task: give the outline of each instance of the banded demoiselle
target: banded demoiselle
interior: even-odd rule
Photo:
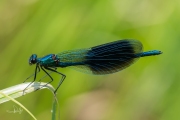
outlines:
[[[62,73],[58,72],[56,69],[59,67],[63,68],[68,67],[73,67],[82,72],[83,72],[96,75],[102,75],[109,74],[117,72],[126,68],[135,62],[138,58],[148,56],[158,55],[162,53],[162,52],[158,50],[154,50],[145,52],[143,52],[143,46],[140,41],[136,40],[124,39],[125,40],[120,40],[104,44],[89,48],[85,49],[81,49],[75,50],[66,51],[56,54],[50,54],[40,58],[39,57],[38,59],[36,54],[32,54],[29,60],[29,64],[31,65],[36,64],[35,72],[34,75],[34,79],[32,83],[36,80],[36,76],[38,72],[39,72],[41,68],[51,80],[48,84],[52,82],[54,80],[53,79],[50,74],[45,70],[47,70],[60,74],[62,77],[59,82],[58,86],[54,92],[55,93],[56,93],[58,89],[63,82],[66,76]]]

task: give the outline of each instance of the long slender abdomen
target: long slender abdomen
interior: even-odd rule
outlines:
[[[162,54],[162,52],[158,50],[151,50],[153,51],[149,51],[136,54],[136,57],[140,57],[151,56]]]

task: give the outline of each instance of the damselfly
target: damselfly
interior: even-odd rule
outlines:
[[[76,50],[66,51],[56,54],[50,54],[40,58],[39,57],[38,59],[36,54],[32,54],[29,60],[29,64],[31,65],[36,64],[36,66],[34,76],[32,83],[36,80],[36,76],[40,69],[45,72],[48,77],[52,80],[48,82],[48,84],[52,82],[53,80],[52,76],[45,70],[51,71],[57,73],[62,76],[58,85],[58,86],[54,92],[56,93],[58,89],[64,80],[66,76],[56,70],[59,67],[63,68],[68,67],[73,67],[82,72],[83,72],[96,75],[102,75],[114,73],[124,69],[134,63],[138,58],[147,56],[158,55],[162,53],[162,52],[158,50],[154,50],[145,52],[143,52],[143,47],[140,41],[136,40],[132,40],[126,39],[124,40],[120,40],[108,43],[93,47],[85,49],[80,49]]]

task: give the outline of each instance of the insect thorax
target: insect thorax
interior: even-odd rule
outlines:
[[[55,54],[50,54],[41,58],[39,58],[39,63],[41,66],[48,67],[57,67],[59,60],[56,56]]]

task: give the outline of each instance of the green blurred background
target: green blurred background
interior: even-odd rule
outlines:
[[[179,55],[180,21],[180,0],[169,1],[159,0],[80,0],[5,0],[0,0],[0,54],[1,58],[0,63],[0,90],[21,83],[34,72],[35,66],[29,66],[28,61],[31,54],[34,53],[41,57],[50,53],[58,53],[65,50],[77,49],[82,48],[86,48],[113,41],[121,39],[130,38],[139,40],[143,43],[145,51],[155,49],[163,51],[163,55],[150,57],[142,58],[130,67],[120,72],[114,74],[102,76],[95,76],[86,74],[67,68],[58,70],[67,75],[67,77],[58,92],[58,99],[60,106],[60,116],[61,120],[180,120],[180,73]],[[20,102],[36,116],[38,120],[51,120],[51,109],[53,96],[49,90],[41,90],[17,99]],[[0,119],[5,120],[30,120],[32,119],[24,110],[22,114],[7,113],[7,110],[13,110],[14,102],[8,102],[0,105]],[[54,79],[53,86],[56,87],[59,81],[59,75],[53,74]],[[40,73],[37,78],[42,78],[43,73]],[[50,79],[44,79],[45,82]]]

